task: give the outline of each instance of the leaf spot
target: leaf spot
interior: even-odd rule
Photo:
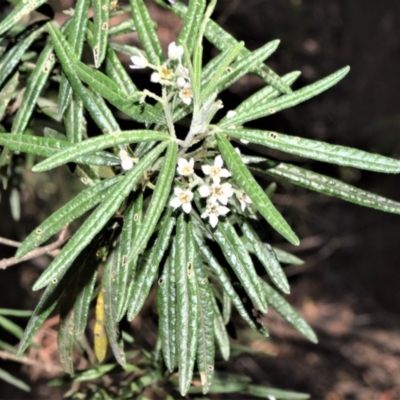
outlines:
[[[269,135],[270,138],[274,140],[277,139],[278,135],[276,132],[270,132]]]

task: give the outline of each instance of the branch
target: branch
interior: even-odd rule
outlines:
[[[18,357],[14,354],[10,352],[0,350],[0,359],[7,360],[11,360],[27,365],[38,367],[47,371],[58,372],[56,373],[61,373],[64,371],[59,366],[52,364],[46,364],[35,360],[25,356],[23,357]]]
[[[7,259],[2,259],[0,262],[0,269],[5,269],[9,267],[20,263],[43,255],[48,254],[57,249],[65,243],[69,238],[68,231],[68,227],[65,227],[60,233],[58,239],[54,242],[48,245],[36,248],[21,258],[12,257]],[[0,238],[0,243],[7,244],[14,247],[20,247],[21,243],[2,238]]]

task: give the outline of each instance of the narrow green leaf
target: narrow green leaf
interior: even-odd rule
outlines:
[[[203,388],[203,394],[207,394],[212,383],[214,372],[214,359],[215,351],[214,340],[214,311],[213,304],[211,299],[212,295],[210,288],[210,284],[207,277],[201,257],[196,247],[194,265],[196,273],[197,283],[197,293],[199,309],[198,312],[198,335],[197,358],[197,365]],[[193,227],[189,226],[189,234],[193,235]]]
[[[278,389],[265,387],[258,385],[248,385],[245,391],[240,392],[244,394],[262,398],[267,399],[273,398],[277,400],[306,400],[310,398],[309,394],[304,393],[289,391],[282,390]]]
[[[23,317],[29,317],[32,315],[32,311],[28,310],[24,310],[8,309],[0,308],[0,315],[4,316]]]
[[[296,312],[284,298],[277,293],[273,288],[263,281],[264,288],[266,292],[266,297],[269,304],[288,322],[313,343],[317,343],[318,340],[313,330],[307,322]]]
[[[257,130],[246,129],[234,131],[225,131],[225,133],[233,137],[246,140],[288,153],[293,154],[312,159],[344,166],[352,167],[367,170],[388,173],[400,173],[400,161],[395,159],[344,146],[330,144],[318,141],[287,135],[281,133]]]
[[[67,33],[67,40],[77,58],[80,59],[84,43],[85,33],[88,20],[88,13],[90,2],[90,0],[78,0],[74,9],[73,17],[70,21]],[[69,104],[72,92],[72,88],[67,79],[66,75],[62,72],[58,97],[58,112],[59,116],[63,115]]]
[[[115,51],[111,48],[107,49],[106,68],[106,72],[109,77],[115,82],[124,93],[130,96],[131,95],[138,90],[122,64]]]
[[[128,302],[129,306],[127,317],[129,321],[134,319],[141,309],[145,301],[156,278],[160,263],[169,245],[172,231],[175,225],[176,220],[168,213],[158,235],[153,247],[152,247],[149,255],[142,266],[134,280],[132,288],[129,294],[129,298]]]
[[[177,162],[178,151],[176,142],[171,141],[168,145],[168,149],[163,162],[153,193],[139,232],[135,246],[128,255],[127,262],[131,263],[134,260],[141,254],[154,231],[161,215],[165,207],[171,191],[171,187],[175,173]]]
[[[11,100],[16,96],[18,91],[17,88],[19,84],[19,72],[16,72],[8,81],[4,86],[0,92],[0,122],[4,117],[7,111],[8,106]]]
[[[175,239],[172,244],[170,252],[166,262],[161,276],[158,282],[157,295],[157,307],[159,318],[159,327],[158,331],[160,335],[162,351],[165,363],[169,372],[172,373],[176,364],[176,308],[176,277],[175,273],[176,243]]]
[[[188,51],[189,55],[191,55],[196,42],[198,33],[203,17],[206,4],[206,0],[197,0],[189,2],[187,13],[184,20],[184,24],[182,29],[179,35],[177,40],[178,44],[185,44]]]
[[[295,245],[299,245],[299,240],[291,228],[279,212],[274,206],[268,197],[256,181],[238,154],[225,136],[221,134],[216,135],[218,146],[225,161],[234,178],[238,184],[250,198],[258,210],[271,226],[290,242]]]
[[[94,11],[94,17],[93,15],[94,23],[94,38],[93,55],[95,63],[95,67],[98,68],[102,63],[106,55],[108,36],[109,20],[110,0],[92,0],[93,7]]]
[[[17,338],[21,339],[23,335],[23,330],[16,324],[7,318],[4,318],[6,317],[0,315],[0,327],[7,331]]]
[[[136,28],[132,19],[126,19],[115,25],[109,28],[108,33],[109,38],[111,38],[126,34],[132,33],[132,32],[136,31]]]
[[[274,114],[284,109],[290,108],[309,99],[314,97],[333,86],[346,76],[350,69],[349,67],[344,67],[336,72],[314,83],[287,95],[281,96],[266,103],[262,102],[262,103],[252,108],[247,110],[247,112],[238,113],[233,117],[220,123],[219,126],[222,128],[232,125],[241,125],[247,122],[270,115]]]
[[[259,279],[254,267],[252,260],[234,228],[229,221],[220,221],[217,226],[213,234],[215,239],[224,255],[224,256],[249,296],[258,310],[265,313],[267,310],[267,305]]]
[[[222,358],[226,361],[228,361],[230,356],[230,343],[228,334],[220,311],[214,296],[212,296],[211,299],[213,304],[214,312],[214,326],[215,336]]]
[[[11,131],[12,133],[23,132],[26,128],[29,122],[35,107],[36,107],[36,102],[42,90],[48,79],[50,73],[55,63],[55,57],[53,53],[53,47],[51,43],[48,43],[41,53],[34,69],[28,79],[27,85],[20,105],[13,121]]]
[[[121,257],[120,248],[115,248],[110,253],[105,264],[104,273],[102,281],[102,288],[104,295],[105,325],[107,334],[111,348],[116,359],[120,365],[125,366],[126,363],[122,337],[119,331],[117,316],[118,308],[118,287],[117,282],[118,282],[116,273],[121,261]]]
[[[135,283],[136,276],[133,275],[135,268],[130,268],[130,266],[127,262],[127,258],[131,250],[135,243],[138,232],[142,221],[143,205],[143,192],[141,191],[132,202],[128,206],[124,214],[124,221],[119,245],[121,248],[121,263],[117,273],[118,299],[117,303],[118,315],[118,322],[122,319],[126,312],[129,302],[129,291],[132,284],[131,280]]]
[[[154,28],[154,23],[151,19],[146,6],[143,0],[130,0],[130,4],[131,8],[132,16],[140,41],[142,44],[149,60],[153,65],[159,65],[164,59],[160,43]]]
[[[272,281],[283,293],[288,294],[290,293],[290,288],[289,283],[285,274],[273,250],[269,244],[264,245],[258,235],[253,229],[249,223],[245,221],[241,225],[242,231],[253,247],[255,255],[264,267]]]
[[[0,87],[4,83],[7,78],[14,70],[14,69],[33,42],[47,29],[43,26],[34,31],[28,36],[22,40],[3,55],[0,59]],[[1,31],[2,24],[0,25],[0,33]]]
[[[211,251],[202,238],[194,231],[194,239],[199,251],[211,270],[215,275],[224,291],[229,297],[236,308],[239,314],[249,325],[252,329],[257,330],[264,336],[268,336],[268,332],[265,327],[255,320],[251,313],[248,312],[240,297],[235,290],[233,285],[227,274],[218,262]]]
[[[272,247],[273,250],[279,262],[287,264],[297,265],[301,265],[304,264],[304,261],[298,257],[290,253],[278,248],[274,247]]]
[[[70,285],[71,287],[62,296],[60,302],[60,323],[57,338],[57,342],[60,362],[65,372],[72,376],[74,375],[73,357],[74,333],[74,307],[73,307],[77,292],[76,287],[76,275]]]
[[[16,258],[21,258],[33,249],[37,247],[68,224],[79,217],[99,203],[105,198],[109,196],[115,189],[115,185],[121,181],[121,177],[117,176],[108,179],[101,182],[95,186],[90,187],[84,190],[69,202],[54,213],[35,229],[24,241],[19,248],[16,254]]]
[[[21,390],[25,391],[26,392],[30,392],[30,388],[26,383],[19,379],[14,376],[8,372],[1,368],[0,369],[0,380],[2,380],[16,387]]]
[[[143,141],[148,141],[169,140],[170,138],[167,134],[159,132],[147,130],[135,130],[131,131],[121,131],[113,134],[95,137],[76,144],[65,150],[58,152],[52,156],[38,164],[32,169],[35,172],[42,172],[56,167],[71,161],[78,157],[107,148],[116,146],[121,144],[142,142]]]
[[[98,250],[98,246],[92,246],[83,254],[87,255],[85,258],[81,257],[81,266],[76,278],[77,296],[74,303],[74,335],[76,340],[81,341],[85,331],[88,319],[90,305],[94,291],[98,270],[98,266],[99,262],[96,254]]]
[[[84,118],[84,109],[82,100],[78,98],[74,95],[70,101],[69,105],[65,119],[65,123],[66,135],[69,142],[73,143],[77,143],[81,142],[85,132],[86,132],[86,122]]]
[[[165,148],[168,143],[161,143],[144,157],[133,169],[129,171],[119,183],[114,187],[114,191],[109,194],[89,217],[64,247],[61,252],[57,257],[41,275],[34,285],[33,290],[37,290],[47,285],[53,279],[57,279],[62,276],[76,257],[90,242],[93,238],[103,227],[118,209],[123,200],[125,199],[137,181],[141,178],[143,174],[155,161],[160,154]]]
[[[0,36],[10,29],[14,27],[20,19],[29,14],[37,8],[46,2],[46,0],[36,0],[31,2],[23,1],[19,1],[17,5],[0,24]],[[1,72],[1,67],[0,70]]]
[[[194,256],[193,245],[183,213],[181,213],[178,218],[176,228],[176,252],[175,261],[176,291],[177,297],[176,301],[177,335],[177,353],[179,372],[179,389],[182,396],[186,394],[191,384],[197,346],[198,312],[198,300],[196,292],[196,277],[194,265]]]
[[[299,186],[330,196],[336,197],[362,206],[374,208],[382,211],[400,214],[400,203],[395,201],[364,190],[360,189],[334,178],[329,177],[294,165],[283,163],[271,163],[271,168],[263,168],[257,169],[274,177],[279,178]]]
[[[224,324],[226,325],[229,323],[231,316],[231,309],[232,303],[230,298],[226,291],[224,290],[222,294],[222,315]]]

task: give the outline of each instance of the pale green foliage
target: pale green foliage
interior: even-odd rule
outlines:
[[[271,228],[294,245],[299,244],[299,238],[253,175],[255,170],[309,189],[383,211],[399,213],[400,204],[314,172],[263,157],[249,157],[234,148],[237,142],[246,151],[244,144],[248,142],[323,162],[387,173],[400,173],[400,161],[359,150],[272,132],[244,128],[245,123],[296,105],[317,95],[339,82],[350,70],[346,67],[319,81],[293,92],[290,87],[299,74],[296,70],[280,78],[264,62],[280,43],[275,40],[251,52],[210,19],[217,1],[190,0],[187,7],[178,1],[172,6],[156,0],[183,19],[183,29],[165,55],[144,0],[130,0],[128,4],[115,9],[112,1],[78,0],[72,17],[61,27],[50,21],[22,32],[14,46],[7,48],[0,58],[0,119],[8,118],[7,105],[25,88],[9,133],[0,125],[2,181],[5,185],[14,171],[14,154],[20,152],[46,158],[32,168],[35,173],[68,164],[88,187],[52,215],[27,237],[17,253],[20,258],[44,242],[67,225],[93,209],[35,284],[33,290],[46,289],[30,320],[20,343],[19,355],[25,351],[34,335],[57,304],[61,306],[60,357],[65,370],[73,376],[72,354],[74,343],[81,343],[87,322],[90,304],[101,290],[104,295],[103,324],[115,359],[126,372],[138,372],[123,349],[127,335],[119,330],[120,321],[127,315],[130,321],[139,313],[152,287],[156,285],[160,335],[156,358],[159,367],[161,354],[169,371],[149,368],[150,358],[144,353],[144,367],[148,371],[128,389],[122,388],[118,398],[131,398],[145,386],[163,380],[174,379],[172,372],[178,369],[180,382],[173,382],[182,395],[189,393],[194,371],[200,378],[204,393],[233,391],[264,397],[302,399],[308,396],[252,386],[247,381],[233,380],[214,371],[215,343],[223,359],[229,359],[230,349],[226,327],[233,306],[250,327],[267,336],[261,317],[271,306],[312,342],[318,341],[312,329],[278,292],[290,293],[290,286],[280,263],[302,263],[299,259],[262,241],[255,221],[266,220]],[[226,110],[221,118],[222,103],[218,98],[219,93],[249,72],[264,79],[265,86],[234,110]],[[42,133],[33,125],[35,108],[42,105],[50,80],[59,82],[58,96],[46,100],[48,107],[43,109],[51,123]],[[25,15],[45,1],[20,1],[14,11],[0,23],[0,34],[5,35]],[[136,69],[147,69],[152,72],[150,80],[159,85],[158,91],[139,90],[134,83]],[[119,368],[110,364],[90,368],[71,379],[77,382],[98,378]],[[141,44],[141,49],[108,40],[136,29]],[[45,38],[47,42],[26,69],[22,57],[34,43]],[[203,63],[203,36],[222,52],[207,64]],[[122,115],[140,125],[139,129],[121,131],[117,117]],[[117,55],[119,51],[131,56],[132,80]],[[110,18],[123,12],[130,12],[130,18],[109,29]],[[94,66],[81,61],[84,44],[88,44],[93,55]],[[89,115],[99,129],[88,132],[85,121]],[[263,265],[266,275],[257,275],[255,261]],[[87,19],[90,5],[94,11],[93,23]],[[1,370],[0,378],[7,379]]]

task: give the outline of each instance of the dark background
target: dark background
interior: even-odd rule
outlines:
[[[315,329],[320,338],[320,345],[310,345],[271,312],[266,318],[273,339],[266,342],[245,332],[240,336],[254,347],[278,353],[276,358],[242,356],[232,364],[232,368],[249,375],[259,383],[312,393],[312,399],[365,399],[394,400],[400,398],[400,346],[399,329],[400,296],[399,247],[400,217],[361,207],[285,185],[279,185],[274,201],[293,222],[302,242],[298,250],[282,244],[282,248],[294,251],[307,262],[303,266],[286,268],[294,289],[290,300]],[[302,75],[295,87],[301,87],[329,74],[345,65],[351,65],[351,72],[342,82],[319,97],[261,122],[263,128],[354,147],[400,158],[400,3],[395,0],[341,0],[220,0],[214,18],[252,50],[278,37],[282,44],[267,63],[280,74],[301,69]],[[38,260],[35,264],[16,266],[0,272],[0,307],[32,308],[37,300],[37,293],[32,298],[29,288],[45,262]],[[400,177],[321,165],[302,160],[305,166],[344,180],[356,186],[400,201]],[[21,240],[46,214],[47,204],[55,199],[28,192],[23,195],[23,219],[18,227],[11,219],[6,193],[2,192],[0,236]],[[244,78],[223,98],[226,106],[232,106],[261,86],[257,79]],[[169,43],[178,29],[177,20],[152,6],[153,14],[159,24],[159,32],[165,43]],[[0,381],[0,398],[58,398],[60,394],[44,388],[40,379],[34,394],[27,397]],[[13,255],[9,248],[0,246],[0,258]],[[1,365],[12,372],[20,368],[17,364],[9,362]],[[56,193],[57,200],[64,204],[64,194]]]

